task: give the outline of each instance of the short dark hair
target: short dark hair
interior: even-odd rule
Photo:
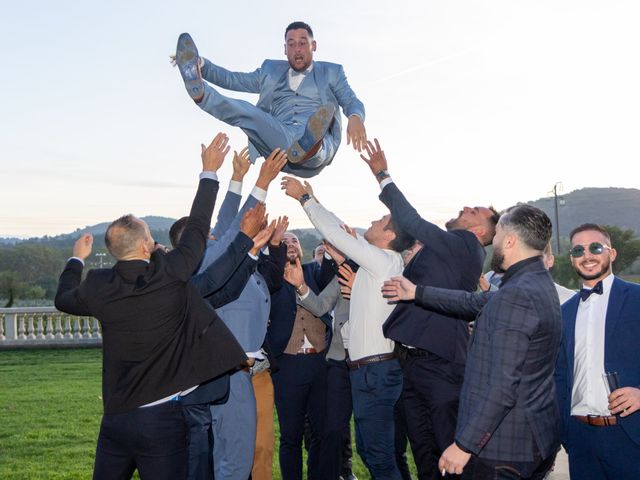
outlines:
[[[607,230],[602,226],[597,224],[591,223],[585,223],[577,227],[572,230],[569,236],[571,242],[576,234],[586,231],[596,231],[600,233],[608,240],[609,244],[611,243],[611,239],[609,234]]]
[[[385,226],[384,230],[391,230],[395,233],[396,237],[390,242],[389,247],[393,250],[397,252],[402,252],[406,250],[412,246],[415,242],[415,238],[399,227],[394,221],[392,216],[390,216],[388,224]]]
[[[287,33],[291,30],[303,29],[307,31],[310,37],[313,38],[313,32],[311,28],[307,23],[300,21],[295,21],[290,24],[286,27],[285,34],[285,38],[286,40]]]
[[[482,239],[483,247],[492,244],[496,231],[496,227],[501,215],[491,204],[488,208],[493,214],[488,218],[486,222],[487,232]]]
[[[189,218],[188,216],[185,216],[176,221],[170,228],[169,233],[170,241],[174,249],[179,242],[186,225]]]
[[[529,205],[516,205],[506,210],[502,215],[500,219],[500,224],[505,228],[515,231],[519,238],[529,247],[535,250],[542,252],[550,241],[552,234],[552,223],[548,216],[539,208]]]
[[[118,260],[123,258],[134,250],[138,241],[146,239],[146,233],[143,222],[137,220],[135,216],[131,214],[127,214],[112,222],[108,227],[105,233],[105,245],[112,256]]]

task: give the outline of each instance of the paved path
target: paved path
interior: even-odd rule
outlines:
[[[547,478],[550,480],[570,480],[569,473],[568,464],[566,452],[562,448],[556,458],[554,470]]]

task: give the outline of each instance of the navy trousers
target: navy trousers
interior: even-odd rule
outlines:
[[[129,480],[137,467],[141,479],[156,480],[167,480],[186,479],[188,468],[188,428],[184,419],[182,405],[175,400],[151,407],[139,408],[120,414],[105,414],[102,419],[97,446],[93,480]]]
[[[323,459],[326,468],[327,480],[337,480],[340,475],[344,473],[343,464],[345,448],[345,444],[350,438],[350,421],[352,413],[351,385],[349,377],[349,372],[345,361],[327,360],[327,396],[325,441],[326,447]]]
[[[324,470],[322,454],[324,447],[324,430],[326,415],[326,395],[327,389],[325,355],[317,352],[317,354],[297,355],[282,354],[278,359],[279,370],[272,374],[275,401],[280,429],[280,443],[279,456],[282,480],[302,480],[302,448],[305,414],[309,417],[312,433],[307,462],[309,480],[328,480]]]
[[[360,368],[350,371],[357,450],[368,469],[373,480],[398,480],[402,478],[395,459],[395,431],[394,408],[402,389],[402,373],[398,360],[394,359],[365,365]]]
[[[409,439],[420,480],[431,480],[441,478],[438,468],[438,460],[443,451],[454,441],[460,392],[463,380],[464,366],[452,363],[426,351],[426,356],[408,356],[403,363],[404,382],[402,396]]]
[[[601,427],[588,425],[572,418],[568,422],[567,443],[570,475],[572,479],[587,480],[630,480],[640,479],[640,446],[631,439],[620,425]]]

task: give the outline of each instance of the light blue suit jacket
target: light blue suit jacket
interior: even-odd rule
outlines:
[[[624,281],[616,277],[611,288],[605,323],[605,347],[604,372],[618,372],[620,387],[629,386],[640,388],[640,364],[638,357],[640,350],[640,285]],[[567,427],[570,416],[573,381],[575,344],[575,326],[578,307],[581,300],[578,294],[562,305],[563,329],[562,342],[555,373],[556,386],[562,421],[562,443],[570,450],[571,446],[567,444]],[[640,445],[640,410],[627,417],[618,417],[618,420],[630,438]]]
[[[260,68],[248,73],[240,72],[233,72],[216,65],[205,59],[202,71],[203,76],[207,81],[225,89],[242,92],[259,94],[259,99],[256,106],[265,112],[271,113],[274,95],[283,78],[291,67],[287,61],[279,60],[265,60]],[[334,117],[334,124],[331,129],[336,151],[341,139],[341,119],[338,106],[342,107],[345,116],[358,115],[364,122],[365,116],[364,104],[358,99],[348,83],[343,67],[338,64],[319,61],[314,61],[312,73],[318,92],[322,104],[332,103],[337,108]],[[292,110],[294,109],[296,98],[293,94],[290,100]],[[255,149],[252,153],[252,159],[255,153]]]
[[[260,349],[265,337],[271,302],[270,294],[265,280],[259,272],[255,271],[251,276],[238,299],[215,310],[246,352],[254,352]],[[241,196],[228,190],[219,212],[216,224],[211,233],[219,240],[209,241],[200,269],[203,270],[224,252],[239,230],[241,220],[245,212],[257,204],[257,199],[250,195],[238,213]]]

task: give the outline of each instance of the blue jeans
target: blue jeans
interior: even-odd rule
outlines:
[[[373,480],[401,480],[401,476],[395,460],[395,442],[394,407],[400,396],[403,382],[401,368],[397,359],[369,364],[357,369],[350,371],[357,451],[363,460],[369,471]]]

